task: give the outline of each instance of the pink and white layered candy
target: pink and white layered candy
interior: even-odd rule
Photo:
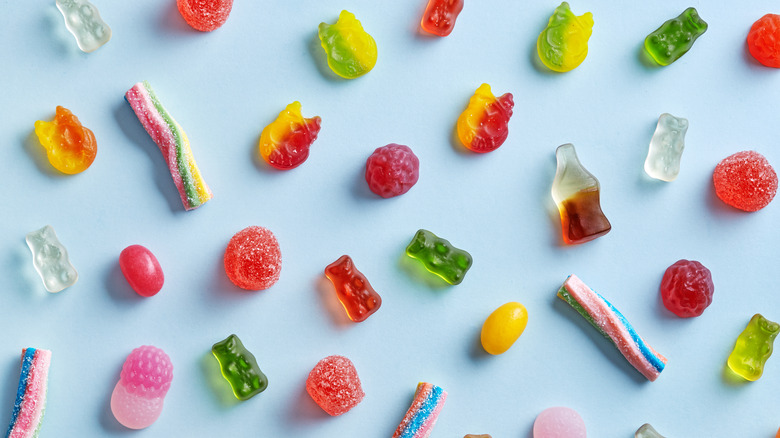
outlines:
[[[30,438],[37,437],[40,429],[46,402],[48,373],[51,357],[51,351],[32,348],[26,348],[22,352],[20,379],[9,428],[7,434],[7,438]]]
[[[164,398],[170,387],[173,375],[173,367],[169,357],[163,350],[152,346],[143,346],[133,350],[127,358],[123,366],[119,381],[113,391],[111,399],[111,409],[116,419],[124,426],[133,429],[140,429],[148,427],[157,420],[163,409]]]

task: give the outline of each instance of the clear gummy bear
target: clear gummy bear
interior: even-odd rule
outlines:
[[[67,251],[58,239],[54,230],[49,224],[42,228],[27,234],[26,241],[32,253],[34,266],[42,280],[47,291],[54,293],[59,292],[75,283],[78,279],[78,273],[70,262]]]
[[[685,145],[684,140],[689,124],[688,120],[684,118],[679,118],[665,112],[659,118],[657,126],[650,143],[648,154],[644,166],[644,170],[650,177],[668,182],[676,179],[679,173],[681,156]]]
[[[110,28],[102,19],[97,8],[87,0],[56,0],[56,5],[64,17],[66,26],[68,30],[75,38],[80,49],[85,52],[91,52],[99,48],[110,40],[112,33]]]

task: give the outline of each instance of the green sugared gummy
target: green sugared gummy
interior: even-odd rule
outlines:
[[[213,345],[212,352],[220,364],[222,374],[230,384],[235,395],[240,400],[246,400],[262,392],[267,388],[268,382],[267,378],[260,369],[253,354],[246,349],[240,340],[235,334],[231,334],[228,338]]]
[[[686,53],[690,49],[697,38],[706,32],[708,27],[707,23],[699,17],[698,13],[695,8],[690,7],[677,17],[667,21],[656,30],[648,35],[645,40],[645,49],[659,65],[665,66],[670,64],[678,59]]]
[[[774,341],[780,331],[780,324],[768,320],[760,314],[755,314],[751,319],[745,329],[738,337],[733,350],[729,356],[727,363],[730,369],[747,380],[754,381],[761,377],[765,363],[772,354]]]
[[[466,273],[472,265],[472,258],[469,253],[453,246],[449,241],[438,237],[429,231],[420,228],[406,249],[406,254],[411,257],[421,261],[427,270],[437,275],[449,283],[454,285],[461,283]]]

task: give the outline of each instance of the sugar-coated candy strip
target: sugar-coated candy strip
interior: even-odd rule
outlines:
[[[655,351],[639,336],[631,325],[615,307],[600,295],[592,290],[575,275],[570,275],[559,290],[557,296],[569,304],[603,335],[610,339],[627,360],[633,366],[650,381],[655,381],[665,367],[667,359]]]
[[[37,437],[40,429],[46,402],[48,373],[51,357],[51,351],[32,348],[22,349],[21,370],[18,388],[10,423],[7,433],[7,438],[27,438]]]
[[[411,405],[392,437],[393,438],[427,438],[431,433],[447,397],[447,392],[440,387],[427,382],[420,382],[417,387],[414,399]]]
[[[171,116],[156,96],[151,86],[146,80],[136,84],[126,93],[125,97],[145,129],[160,149],[167,164],[184,206],[186,210],[195,209],[211,199],[213,195],[210,189],[201,176],[193,156],[187,136],[181,127]]]

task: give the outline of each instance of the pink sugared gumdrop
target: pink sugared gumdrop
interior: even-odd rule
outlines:
[[[173,375],[173,367],[169,357],[164,351],[153,346],[143,346],[133,350],[127,358],[124,364],[120,375],[120,379],[113,391],[111,399],[111,409],[117,421],[126,427],[133,429],[140,429],[148,427],[155,422],[162,412],[164,398],[170,387]]]
[[[318,362],[307,378],[306,389],[309,394],[316,403],[331,416],[337,416],[345,413],[360,403],[365,396],[356,370],[352,362],[346,357],[336,355],[325,358]]]
[[[754,151],[743,151],[734,154],[722,160],[716,167],[713,173],[713,182],[717,196],[725,203],[742,210],[752,212],[762,209],[770,203],[775,196],[778,186],[778,178],[775,171],[764,156]]]
[[[533,438],[586,438],[586,430],[584,421],[576,411],[570,408],[564,407],[551,407],[541,412],[537,417],[533,426]]]
[[[121,270],[126,279],[132,288],[140,295],[146,297],[150,297],[158,293],[162,288],[164,281],[164,275],[161,267],[155,256],[146,247],[139,245],[131,245],[126,248],[120,253],[119,262]]]

